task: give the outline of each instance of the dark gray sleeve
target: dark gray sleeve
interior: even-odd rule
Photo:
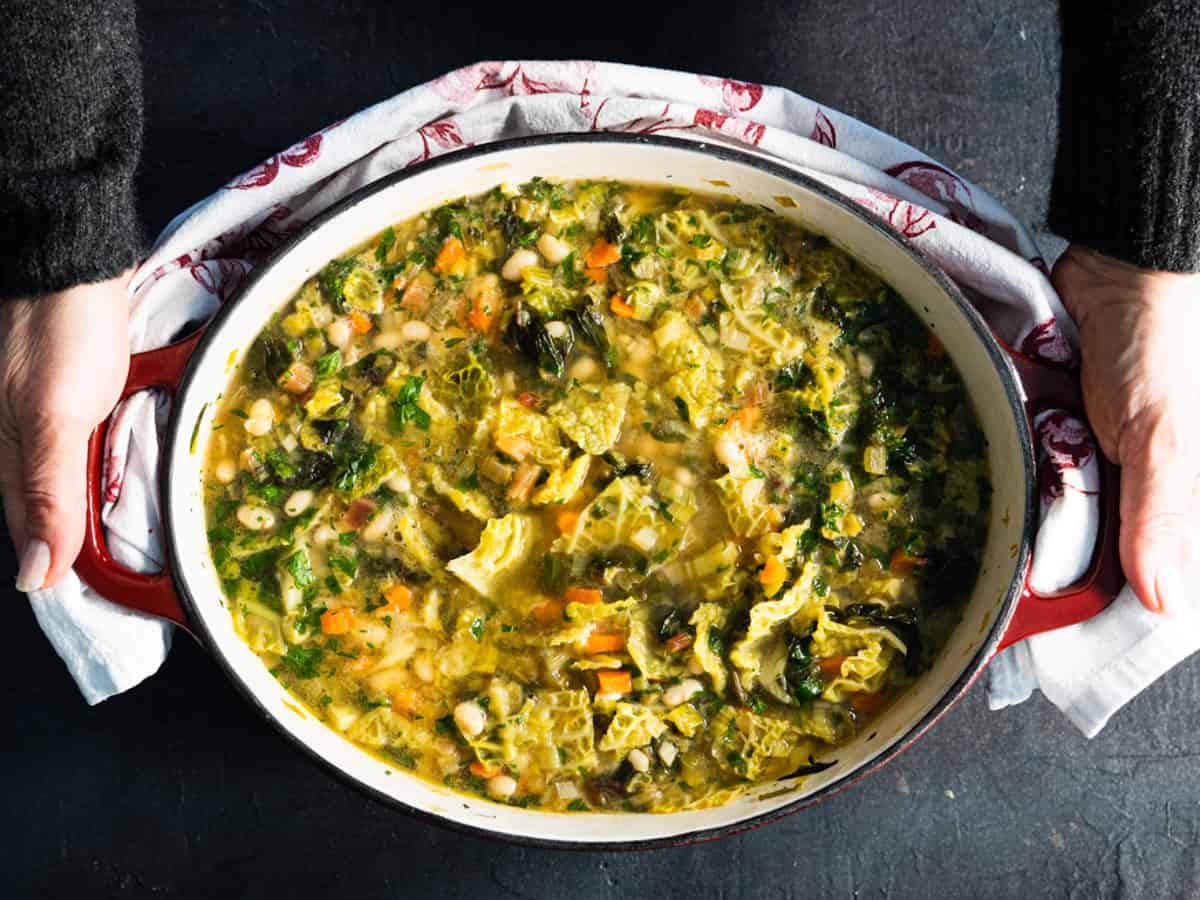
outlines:
[[[113,276],[135,262],[141,249],[132,182],[142,140],[142,92],[141,69],[133,0],[5,0],[0,11],[0,299],[52,291]]]
[[[1177,271],[1200,270],[1200,3],[1195,0],[1061,0],[1062,56],[1059,138],[1048,219],[1051,229],[1072,241],[1144,268]]]

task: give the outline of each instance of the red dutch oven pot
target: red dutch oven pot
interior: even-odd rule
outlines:
[[[1062,409],[1084,419],[1077,371],[1032,359],[1001,343],[946,275],[897,234],[812,178],[769,159],[726,147],[659,137],[594,134],[538,137],[490,144],[447,155],[372,183],[317,217],[250,275],[207,327],[176,344],[133,356],[123,397],[152,387],[174,395],[160,475],[168,566],[157,574],[138,574],[117,564],[106,546],[101,520],[101,469],[107,421],[90,438],[86,539],[75,570],[90,586],[116,603],[171,621],[197,637],[251,702],[290,739],[356,785],[391,804],[462,830],[531,844],[609,849],[673,845],[741,831],[813,804],[877,769],[904,750],[961,697],[999,650],[1029,636],[1082,621],[1105,609],[1124,583],[1117,555],[1118,472],[1102,462],[1101,521],[1093,562],[1077,584],[1050,596],[1037,594],[1027,584],[1037,512],[1037,465],[1032,418],[1045,409]],[[560,814],[493,804],[413,777],[360,750],[297,704],[234,633],[207,550],[200,473],[214,405],[246,348],[274,312],[324,263],[387,227],[451,199],[490,190],[497,182],[521,183],[535,176],[575,179],[611,178],[709,192],[718,187],[749,203],[758,203],[831,239],[890,283],[941,341],[962,375],[987,439],[993,486],[992,517],[979,581],[957,629],[931,668],[858,737],[826,755],[835,764],[820,774],[756,788],[722,807],[662,814]]]

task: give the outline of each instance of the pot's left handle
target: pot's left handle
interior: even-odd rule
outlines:
[[[173,585],[169,567],[155,573],[140,573],[124,567],[113,558],[105,539],[101,514],[104,490],[104,451],[110,422],[107,418],[98,425],[89,438],[86,477],[86,518],[84,542],[74,567],[78,575],[91,587],[107,599],[122,606],[162,618],[186,628],[188,623]],[[202,333],[201,329],[181,341],[155,350],[132,355],[127,380],[121,395],[122,400],[143,389],[158,388],[174,393],[188,359]]]
[[[1120,523],[1119,501],[1120,489],[1120,470],[1104,457],[1093,434],[1100,470],[1100,520],[1092,561],[1085,573],[1075,584],[1049,595],[1038,594],[1030,587],[1028,570],[1016,611],[998,646],[998,651],[1031,636],[1082,622],[1102,612],[1116,597],[1126,581],[1120,563],[1118,542]],[[1046,409],[1062,409],[1086,423],[1078,372],[1051,366],[1009,349],[1009,354],[1026,389],[1029,424],[1032,432],[1034,416]]]

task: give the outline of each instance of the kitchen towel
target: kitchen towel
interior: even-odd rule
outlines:
[[[743,148],[792,166],[838,191],[904,236],[951,275],[1007,344],[1049,365],[1076,364],[1076,331],[1047,278],[1047,267],[1027,230],[982,189],[906,144],[789,90],[723,78],[599,62],[507,62],[479,62],[415,87],[315,133],[236,178],[171,221],[131,280],[131,342],[135,352],[161,346],[188,323],[209,316],[252,268],[305,222],[349,193],[387,174],[456,150],[506,138],[564,132],[658,134]],[[1085,732],[1093,735],[1116,709],[1200,644],[1200,630],[1146,614],[1127,592],[1097,620],[1026,641],[995,660],[989,693],[993,707],[1020,702],[1037,686]],[[156,671],[170,648],[170,626],[115,607],[72,576],[55,588],[29,595],[37,618],[90,704],[127,689]],[[1097,451],[1085,428],[1063,412],[1049,410],[1038,422],[1042,476],[1042,523],[1035,546],[1034,587],[1046,591],[1072,582],[1089,560],[1099,517]],[[129,566],[149,571],[163,564],[154,473],[166,400],[150,391],[123,402],[113,420],[106,457],[104,521],[117,558]]]

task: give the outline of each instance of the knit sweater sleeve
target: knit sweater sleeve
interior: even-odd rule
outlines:
[[[132,0],[6,0],[0,36],[0,299],[48,292],[113,276],[135,262],[141,248],[133,195],[133,176],[138,162],[142,133],[142,98],[140,59]]]
[[[1048,219],[1050,228],[1068,239],[1143,268],[1177,271],[1200,270],[1200,3],[1190,0],[1061,0],[1062,62],[1058,145]]]

